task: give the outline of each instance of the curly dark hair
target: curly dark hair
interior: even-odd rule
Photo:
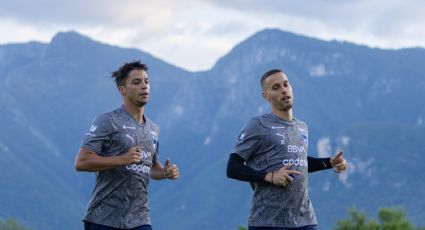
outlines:
[[[115,82],[117,86],[125,86],[125,82],[128,76],[128,75],[132,70],[137,69],[143,70],[147,72],[148,68],[146,64],[141,63],[140,61],[141,60],[137,61],[126,63],[120,67],[119,68],[119,69],[113,72],[111,77],[114,78],[115,78]]]

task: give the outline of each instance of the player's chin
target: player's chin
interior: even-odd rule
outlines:
[[[285,104],[281,106],[280,110],[283,111],[290,111],[288,110],[292,109],[292,104]]]
[[[141,107],[145,106],[148,102],[148,100],[144,100],[142,101],[138,101],[137,105],[140,107]]]

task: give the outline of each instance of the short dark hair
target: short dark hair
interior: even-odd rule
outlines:
[[[115,82],[117,86],[125,86],[125,80],[127,79],[128,75],[132,70],[137,69],[143,70],[147,72],[148,68],[146,64],[141,63],[140,60],[139,61],[135,61],[127,63],[126,63],[120,67],[119,68],[119,69],[113,72],[111,77],[114,78],[115,78]]]
[[[265,80],[271,75],[275,74],[276,73],[283,73],[283,71],[279,69],[273,69],[271,70],[270,70],[263,74],[260,81],[261,88],[264,89]]]

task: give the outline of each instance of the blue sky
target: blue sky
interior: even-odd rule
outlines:
[[[75,0],[71,1],[59,0],[0,0],[0,44],[17,43],[31,41],[49,42],[57,32],[73,30],[102,42],[123,47],[138,48],[166,61],[191,71],[206,70],[212,67],[216,61],[238,43],[260,30],[267,28],[275,28],[325,40],[342,40],[374,47],[386,48],[425,47],[425,3],[421,0],[263,0],[157,0],[153,1],[139,0]]]

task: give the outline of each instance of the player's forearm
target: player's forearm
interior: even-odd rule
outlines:
[[[234,153],[230,155],[227,167],[227,177],[243,181],[256,182],[262,182],[266,181],[266,176],[271,176],[264,172],[257,171],[253,169],[252,169],[244,164],[244,159],[235,153]]]
[[[309,173],[327,169],[331,169],[332,167],[330,160],[332,158],[317,158],[309,156],[307,157],[308,165],[308,171]]]
[[[75,167],[77,171],[85,171],[92,172],[105,170],[113,168],[119,167],[126,164],[126,162],[119,156],[114,156],[106,157],[100,156],[94,153],[90,153],[84,152],[82,154],[81,150],[80,152],[77,156],[75,163]]]
[[[167,179],[165,172],[165,169],[163,167],[157,166],[153,166],[151,170],[151,174],[150,176],[152,179],[159,180]]]

